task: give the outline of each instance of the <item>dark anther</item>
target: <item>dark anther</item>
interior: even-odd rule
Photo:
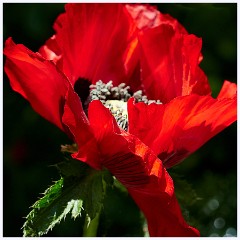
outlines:
[[[81,100],[83,107],[83,109],[85,109],[87,104],[87,100],[90,93],[90,88],[89,88],[91,84],[91,82],[87,79],[83,78],[79,78],[75,83],[74,85],[74,89],[76,93],[77,93]]]

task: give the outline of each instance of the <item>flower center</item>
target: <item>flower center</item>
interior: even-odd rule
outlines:
[[[107,82],[109,83],[104,84],[101,80],[97,81],[95,85],[90,85],[90,94],[91,100],[100,100],[104,105],[107,100],[117,100],[125,102],[131,97],[131,93],[129,92],[130,88],[128,85],[127,87],[125,83],[122,83],[120,84],[116,87],[114,87],[112,81]]]
[[[93,100],[99,100],[110,110],[117,122],[120,127],[126,131],[127,131],[128,125],[128,121],[127,102],[129,98],[133,96],[137,102],[143,102],[146,104],[156,103],[157,104],[161,104],[160,100],[154,101],[156,100],[149,100],[148,101],[147,96],[143,95],[142,91],[140,90],[134,93],[132,93],[129,86],[128,85],[127,87],[125,83],[118,84],[120,85],[114,87],[112,81],[110,81],[106,84],[99,80],[94,85],[90,85],[90,99]]]
[[[90,81],[84,78],[79,78],[74,85],[74,89],[81,99],[84,111],[88,116],[88,107],[89,103],[93,100],[99,100],[109,109],[116,120],[119,126],[126,131],[128,127],[128,121],[127,102],[130,97],[134,97],[137,102],[143,102],[146,104],[156,103],[157,104],[161,104],[160,100],[154,101],[156,100],[148,100],[147,96],[143,95],[142,90],[137,91],[133,93],[128,85],[127,87],[125,83],[122,83],[117,86],[113,86],[113,82],[111,81],[104,83],[100,80],[95,83],[97,84],[90,84]]]
[[[116,100],[107,100],[105,104],[104,105],[109,109],[116,120],[119,126],[126,131],[127,131],[128,125],[128,117],[127,106],[127,102]]]
[[[160,104],[161,104],[160,100],[154,101],[156,100],[148,100],[146,95],[143,95],[142,90],[139,90],[133,93],[131,91],[129,86],[128,86],[124,83],[119,84],[118,86],[114,87],[112,81],[110,81],[106,84],[99,80],[94,85],[90,85],[90,96],[91,100],[100,100],[104,105],[107,100],[117,100],[125,102],[127,102],[129,98],[133,96],[137,102],[143,102],[147,104],[155,103]]]

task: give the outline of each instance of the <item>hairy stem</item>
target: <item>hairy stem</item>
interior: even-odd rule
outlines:
[[[98,212],[93,220],[92,221],[88,215],[86,215],[85,222],[83,230],[83,237],[96,237],[97,235],[97,231],[99,223],[100,213],[101,212]]]

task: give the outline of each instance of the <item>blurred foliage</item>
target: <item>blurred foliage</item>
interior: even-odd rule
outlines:
[[[62,160],[63,156],[60,151],[60,145],[72,142],[60,131],[54,126],[40,117],[20,95],[12,91],[6,76],[4,74],[3,89],[3,120],[4,156],[3,167],[4,171],[3,220],[3,236],[8,237],[22,236],[21,228],[32,204],[37,200],[39,193],[44,191],[52,182],[60,179],[57,170],[51,166]],[[169,170],[170,174],[178,175],[190,184],[200,199],[187,206],[181,205],[187,220],[201,231],[202,236],[236,236],[237,220],[237,124],[235,123],[211,140],[181,164]],[[177,19],[189,32],[203,38],[203,47],[202,51],[204,58],[201,65],[208,77],[213,91],[213,96],[217,95],[225,78],[236,83],[237,77],[237,4],[227,3],[218,4],[214,3],[179,4],[157,4],[159,10],[164,13],[168,13]],[[11,3],[3,3],[3,41],[11,35],[16,43],[22,43],[35,52],[54,33],[52,26],[58,14],[64,11],[64,4],[29,3],[25,4]],[[108,190],[108,196],[105,200],[105,207],[102,213],[98,236],[143,236],[143,231],[139,230],[143,219],[135,204],[125,191],[121,190],[116,186]],[[82,236],[83,218],[78,218],[74,221],[68,216],[65,221],[53,229],[47,236]]]

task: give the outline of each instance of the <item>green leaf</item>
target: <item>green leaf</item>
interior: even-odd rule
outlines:
[[[75,172],[74,170],[72,175],[70,175],[72,167],[70,161],[65,164],[62,163],[60,168],[62,173],[62,178],[44,192],[44,196],[40,199],[32,206],[32,210],[27,217],[23,227],[23,232],[25,237],[33,237],[45,235],[50,230],[58,223],[65,218],[67,214],[71,214],[71,217],[75,219],[76,217],[81,216],[83,209],[92,221],[98,212],[100,212],[105,193],[105,186],[106,184],[104,179],[108,179],[109,172],[105,171],[98,171],[88,168],[84,176],[82,170],[80,175]]]
[[[113,183],[114,187],[115,187],[122,192],[126,193],[127,195],[128,193],[128,192],[125,186],[120,183],[115,177],[113,177],[114,181]]]
[[[73,219],[74,217],[74,219],[80,215],[81,215],[82,206],[83,204],[82,200],[78,199],[79,200],[72,200],[74,199],[71,200],[72,206],[72,210],[71,214]]]
[[[69,157],[66,157],[65,160],[55,165],[59,171],[60,175],[64,177],[72,177],[70,176],[79,177],[83,177],[89,174],[92,170],[88,165],[80,161],[73,159]]]

